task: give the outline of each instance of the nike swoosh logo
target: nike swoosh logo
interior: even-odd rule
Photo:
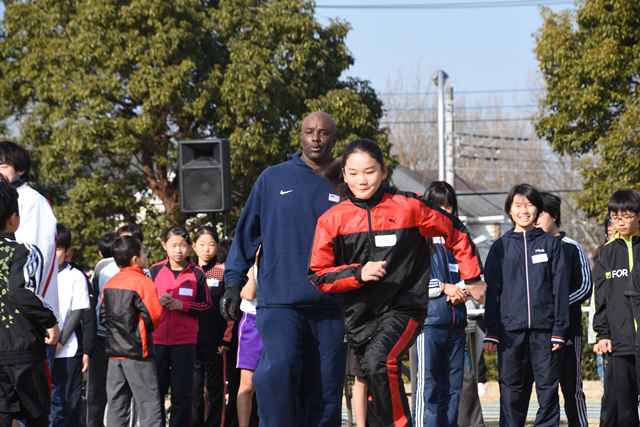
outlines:
[[[294,190],[285,191],[281,190],[280,193],[282,195],[292,192]]]

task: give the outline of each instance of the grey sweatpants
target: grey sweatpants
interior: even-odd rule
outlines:
[[[147,427],[162,427],[162,419],[157,375],[153,359],[110,359],[108,368],[107,381],[107,396],[108,400],[107,413],[107,427],[113,427],[128,426],[131,400],[134,396],[137,405],[140,425]]]

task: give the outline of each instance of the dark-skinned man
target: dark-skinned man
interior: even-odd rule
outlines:
[[[289,161],[269,168],[262,173],[252,190],[238,223],[236,235],[226,262],[225,278],[226,290],[221,302],[222,314],[231,319],[237,315],[240,289],[247,280],[246,273],[253,263],[258,247],[262,245],[258,262],[257,327],[264,346],[263,354],[253,379],[257,397],[261,426],[271,427],[292,426],[339,426],[341,422],[341,404],[347,352],[343,322],[335,295],[320,292],[311,284],[306,275],[310,251],[318,218],[341,199],[325,179],[314,172],[332,162],[331,151],[337,139],[335,121],[325,112],[314,112],[304,120],[301,132],[302,152],[288,155]]]

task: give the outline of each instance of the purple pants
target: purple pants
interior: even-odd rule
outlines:
[[[238,344],[237,367],[239,369],[246,369],[255,371],[258,365],[261,355],[262,355],[263,345],[256,326],[256,315],[244,312],[240,323],[238,335]]]

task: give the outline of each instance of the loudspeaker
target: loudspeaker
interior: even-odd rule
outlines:
[[[179,156],[178,162],[179,176],[180,206],[182,212],[189,213],[226,212],[231,210],[231,185],[230,162],[230,148],[229,141],[225,139],[208,139],[206,140],[192,140],[180,141],[178,146]]]

